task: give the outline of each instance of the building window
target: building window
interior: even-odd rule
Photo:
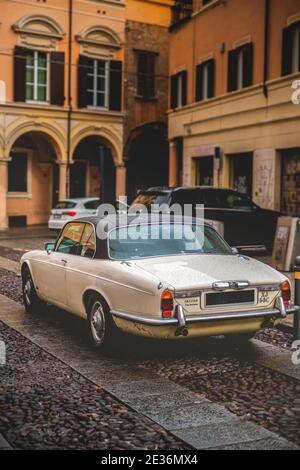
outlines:
[[[209,60],[204,62],[196,66],[196,102],[208,99],[214,97],[215,93],[215,62],[213,58]]]
[[[87,105],[92,107],[103,108],[109,108],[109,63],[106,61],[94,59],[90,59],[88,64],[87,77]]]
[[[184,106],[187,104],[187,71],[182,71],[172,76],[171,77],[171,108],[173,109]]]
[[[155,69],[156,53],[145,51],[136,51],[137,63],[137,95],[142,98],[146,100],[155,98]]]
[[[248,43],[229,52],[228,61],[228,90],[229,92],[242,89],[251,86],[253,82],[253,43]]]
[[[8,192],[26,193],[28,189],[27,180],[28,157],[26,153],[17,152],[12,154],[12,160],[8,164]]]
[[[282,60],[282,75],[288,75],[294,73],[300,72],[300,21],[292,24],[288,27],[283,29],[283,37]]]
[[[26,101],[30,101],[47,102],[49,93],[49,56],[47,53],[36,51],[28,51],[26,58]]]
[[[122,107],[122,86],[123,82],[122,77],[122,61],[112,60],[108,61],[97,59],[92,59],[84,55],[80,55],[78,65],[78,108],[85,108],[90,107],[107,110],[120,111]]]

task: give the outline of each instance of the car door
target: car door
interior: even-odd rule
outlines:
[[[96,236],[94,226],[86,222],[82,235],[80,243],[80,249],[76,255],[69,257],[66,272],[66,286],[68,309],[79,315],[83,315],[82,306],[82,300],[84,291],[88,288],[92,288],[96,281],[93,275],[94,258],[96,250]]]
[[[57,242],[55,251],[49,252],[42,276],[44,280],[41,284],[40,290],[43,297],[47,299],[50,302],[63,308],[67,307],[66,274],[66,270],[71,258],[80,250],[80,242],[84,227],[84,223],[72,222],[67,224]]]
[[[208,190],[205,195],[206,204],[205,205],[205,218],[223,221],[225,230],[224,239],[232,246],[256,246],[264,243],[263,228],[262,224],[263,222],[259,216],[259,211],[253,202],[247,197],[235,191],[225,190],[216,190]]]

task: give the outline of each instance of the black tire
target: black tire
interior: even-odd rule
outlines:
[[[46,303],[39,298],[37,294],[29,268],[25,266],[22,271],[22,287],[23,301],[26,313],[40,313],[42,309],[46,307]]]
[[[106,302],[98,295],[94,293],[89,300],[87,310],[88,333],[90,342],[93,348],[102,351],[111,351],[115,349],[117,344],[118,330],[110,313]]]

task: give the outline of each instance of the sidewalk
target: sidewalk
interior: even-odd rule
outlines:
[[[23,227],[11,228],[8,230],[0,231],[0,244],[2,239],[3,240],[24,239],[29,238],[41,238],[48,237],[53,238],[53,233],[49,230],[47,226],[31,226],[29,227]]]

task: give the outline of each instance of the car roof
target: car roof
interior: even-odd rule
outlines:
[[[82,198],[67,198],[59,200],[58,203],[65,202],[77,202],[75,203],[81,202],[85,202],[89,201],[100,200],[100,197],[86,197]]]
[[[209,186],[182,186],[178,187],[153,187],[139,191],[139,194],[150,192],[166,193],[170,193],[178,191],[185,191],[198,190],[211,191],[215,192],[216,191],[225,192],[229,191],[234,192],[238,192],[230,188],[216,188]]]
[[[115,214],[117,215],[97,216],[93,216],[77,218],[74,222],[79,223],[77,222],[89,223],[93,224],[96,228],[101,225],[106,228],[106,232],[118,227],[125,226],[130,224],[134,225],[135,224],[139,225],[151,223],[157,223],[164,222],[161,214]],[[173,223],[182,223],[182,222],[198,224],[202,223],[206,226],[211,227],[210,225],[206,223],[201,219],[187,216],[183,216],[169,215],[170,222]]]

